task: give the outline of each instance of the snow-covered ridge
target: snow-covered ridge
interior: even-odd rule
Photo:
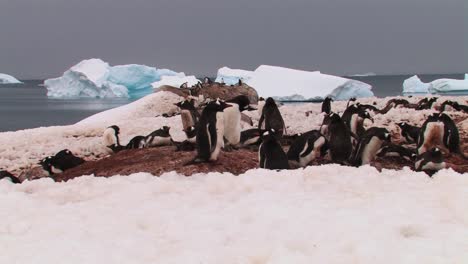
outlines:
[[[65,72],[61,77],[53,79],[47,79],[44,83],[48,91],[47,95],[51,97],[60,98],[95,97],[103,98],[112,97],[140,97],[152,93],[152,83],[161,80],[161,76],[174,75],[184,76],[184,74],[165,69],[158,69],[148,66],[135,64],[111,66],[106,62],[99,59],[91,59],[82,61]]]
[[[465,263],[468,258],[468,202],[468,177],[449,170],[443,170],[430,179],[423,172],[385,170],[380,173],[369,165],[358,168],[325,165],[290,171],[251,170],[239,176],[215,173],[201,174],[187,177],[171,172],[158,177],[145,173],[139,173],[126,177],[99,178],[83,177],[59,184],[47,178],[15,185],[0,180],[0,202],[2,218],[0,245],[4,250],[0,256],[0,263],[42,263],[65,259],[67,263],[208,263],[331,263]]]
[[[18,84],[23,83],[14,77],[10,75],[2,73],[0,73],[0,84]]]
[[[238,83],[240,79],[241,80],[246,83],[248,83],[252,77],[254,73],[253,71],[249,71],[240,69],[232,69],[226,66],[219,69],[218,68],[216,82],[223,82],[228,85],[234,85]]]
[[[461,80],[444,78],[435,80],[429,83],[425,83],[421,81],[417,75],[411,77],[405,80],[403,84],[403,94],[407,95],[414,94],[429,94],[452,95],[468,95],[468,74],[465,74],[465,79]]]

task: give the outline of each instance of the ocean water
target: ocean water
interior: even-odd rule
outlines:
[[[46,88],[42,86],[43,80],[30,80],[18,85],[0,85],[0,132],[32,128],[45,126],[64,125],[73,124],[96,113],[127,104],[135,99],[124,99],[120,98],[110,99],[51,99],[46,96]],[[403,81],[412,75],[394,75],[392,76],[371,76],[347,77],[368,83],[372,85],[374,94],[378,97],[396,96],[401,94]],[[424,82],[429,82],[441,78],[448,78],[461,79],[465,76],[462,74],[439,74],[435,75],[419,75]]]

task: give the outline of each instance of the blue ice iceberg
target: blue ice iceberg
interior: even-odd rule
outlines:
[[[18,84],[22,83],[22,82],[18,80],[14,77],[10,75],[6,74],[0,73],[0,84]]]
[[[254,72],[245,70],[237,69],[231,69],[227,67],[223,67],[219,69],[218,70],[217,75],[216,82],[223,82],[228,85],[232,85],[236,84],[241,80],[247,83],[252,77],[253,73]]]
[[[461,80],[453,79],[438,79],[433,81],[429,83],[424,83],[415,75],[404,81],[403,86],[403,94],[407,95],[422,94],[428,94],[451,95],[468,95],[468,75],[465,73],[465,79]]]
[[[151,83],[161,80],[161,76],[170,75],[176,75],[177,73],[173,71],[165,69],[158,69],[142,65],[131,64],[127,65],[111,66],[107,63],[99,59],[91,59],[82,61],[65,72],[63,76],[58,78],[45,80],[44,84],[48,90],[48,97],[63,98],[94,97],[100,98],[119,97],[140,97],[152,93],[152,88]]]
[[[257,90],[259,96],[266,97],[274,97],[284,101],[293,100],[298,100],[298,98],[304,98],[304,100],[313,100],[322,99],[329,96],[337,100],[347,100],[352,97],[362,98],[374,96],[371,85],[360,81],[348,79],[336,76],[324,74],[318,71],[312,72],[265,65],[261,65],[253,72],[250,80],[246,81],[247,84]]]

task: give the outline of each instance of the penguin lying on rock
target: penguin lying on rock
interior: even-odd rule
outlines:
[[[83,159],[76,156],[68,149],[63,149],[53,156],[49,156],[39,161],[39,165],[41,165],[44,170],[51,176],[61,173],[66,170],[73,168],[82,164],[85,162]]]
[[[252,128],[252,129],[245,130],[241,132],[240,141],[240,146],[245,147],[253,145],[259,145],[261,141],[261,136],[263,132],[263,131],[256,128]]]
[[[378,151],[377,156],[380,157],[400,157],[406,159],[410,161],[414,161],[417,157],[416,152],[414,149],[410,149],[397,144],[389,143],[387,144],[386,144]]]
[[[262,134],[262,143],[259,149],[259,168],[280,170],[285,169],[289,169],[288,157],[277,140],[281,135],[272,128]]]
[[[363,165],[368,164],[374,159],[377,153],[385,142],[390,142],[390,134],[388,130],[384,128],[374,127],[370,127],[364,134],[361,138],[354,153],[352,163],[355,166],[359,166]]]
[[[420,128],[415,126],[409,125],[408,123],[404,122],[399,122],[401,123],[397,123],[397,125],[400,129],[401,131],[401,135],[405,138],[408,143],[416,143],[418,139],[420,131]]]
[[[445,111],[446,110],[446,106],[451,106],[454,110],[459,111],[461,111],[465,113],[468,113],[468,106],[466,105],[461,105],[457,102],[448,100],[444,102],[443,102],[441,106],[441,111]]]
[[[20,179],[9,172],[5,170],[0,170],[0,181],[4,179],[9,181],[15,184],[17,184],[21,183],[21,181]]]
[[[289,149],[287,154],[288,160],[296,162],[302,167],[306,167],[311,161],[317,158],[325,155],[328,149],[328,142],[324,136],[317,130],[312,130],[301,135],[294,141]]]
[[[415,170],[418,171],[425,171],[428,175],[432,177],[432,175],[436,173],[439,170],[446,168],[446,164],[444,161],[442,153],[439,148],[432,148],[427,151],[417,156],[415,164]]]

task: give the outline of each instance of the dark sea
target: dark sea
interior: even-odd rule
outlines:
[[[136,99],[52,99],[47,97],[47,92],[46,88],[42,86],[43,80],[25,80],[23,84],[8,85],[0,84],[0,132],[48,126],[73,124],[96,113],[127,104]],[[388,75],[386,76],[355,76],[347,77],[365,82],[373,86],[373,92],[377,97],[396,96],[401,94],[403,81],[413,75]],[[463,79],[465,74],[437,74],[435,75],[419,75],[423,82],[429,82],[441,78]]]

